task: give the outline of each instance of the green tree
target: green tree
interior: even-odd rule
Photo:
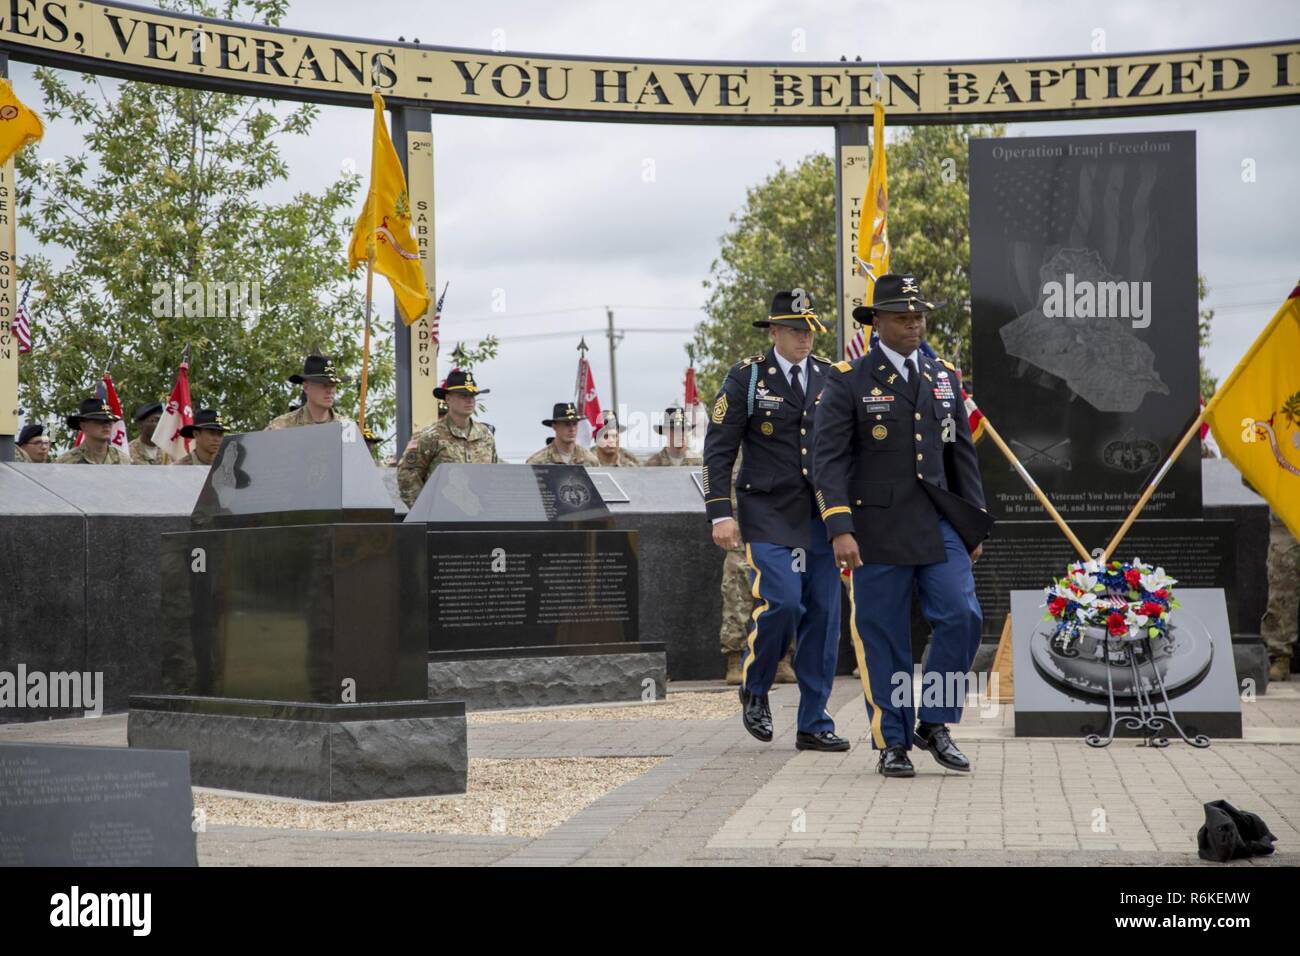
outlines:
[[[22,363],[21,402],[29,418],[48,420],[65,414],[92,391],[114,348],[113,378],[127,407],[168,394],[185,344],[191,345],[191,387],[196,405],[215,405],[237,430],[256,429],[287,408],[297,391],[285,381],[313,347],[332,354],[355,384],[339,393],[340,409],[355,416],[362,347],[363,301],[358,284],[346,269],[346,242],[360,197],[358,175],[343,175],[321,193],[299,192],[286,202],[269,202],[266,194],[289,178],[278,147],[285,137],[308,135],[319,111],[313,104],[289,108],[269,100],[125,81],[110,93],[92,76],[73,84],[52,69],[37,69],[47,123],[70,122],[82,132],[86,153],[56,159],[31,148],[18,157],[20,220],[41,246],[20,261],[20,275],[33,281],[30,304],[37,347]],[[392,337],[379,337],[371,357],[367,419],[377,433],[385,432],[394,414]],[[275,26],[288,6],[284,0],[163,2],[162,7]],[[256,308],[235,316],[220,291],[231,282],[256,291]]]
[[[1217,389],[1218,381],[1217,377],[1211,375],[1205,359],[1205,353],[1211,343],[1214,310],[1201,307],[1198,313],[1198,327],[1200,378],[1200,391],[1202,398],[1208,401]],[[1199,273],[1197,278],[1198,294],[1198,302],[1203,304],[1209,290],[1205,276]]]
[[[703,285],[710,291],[705,307],[707,317],[694,336],[703,394],[712,395],[733,363],[767,347],[767,334],[750,323],[763,315],[774,289],[800,287],[810,293],[825,324],[832,330],[839,319],[836,298],[835,251],[834,165],[829,155],[810,154],[791,170],[780,164],[776,172],[747,192],[744,208],[730,218],[734,228],[721,238],[721,248]],[[916,273],[927,295],[944,303],[931,317],[929,340],[939,353],[969,368],[970,340],[967,146],[970,138],[1003,136],[1003,126],[904,127],[888,142],[891,268]],[[822,355],[835,351],[833,335],[823,335],[814,347]]]

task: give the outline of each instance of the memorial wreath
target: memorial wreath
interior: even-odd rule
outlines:
[[[1169,633],[1169,613],[1179,606],[1171,587],[1177,582],[1159,567],[1153,568],[1136,558],[1130,563],[1112,561],[1104,565],[1095,560],[1070,564],[1065,576],[1046,589],[1046,619],[1056,621],[1052,641],[1066,648],[1071,647],[1088,628],[1102,629],[1111,640],[1139,641],[1148,638],[1168,639]]]

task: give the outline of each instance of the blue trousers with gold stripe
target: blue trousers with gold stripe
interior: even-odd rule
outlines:
[[[975,593],[971,561],[961,539],[946,520],[940,519],[946,554],[945,562],[920,566],[865,564],[853,571],[851,590],[852,636],[863,686],[874,750],[901,744],[911,749],[917,713],[913,706],[913,668],[910,621],[914,581],[920,593],[922,610],[932,627],[932,642],[923,669],[923,680],[941,681],[944,694],[943,706],[924,706],[919,709],[919,720],[930,724],[959,722],[962,700],[949,699],[949,689],[965,687],[965,678],[980,644],[982,615]]]
[[[745,546],[752,595],[755,602],[742,655],[742,684],[749,693],[767,694],[775,678],[777,666],[794,640],[793,664],[800,690],[797,724],[800,731],[811,733],[834,730],[834,723],[826,709],[836,669],[840,622],[840,584],[833,553],[822,521],[815,517],[811,522],[810,545],[805,550],[754,541]]]

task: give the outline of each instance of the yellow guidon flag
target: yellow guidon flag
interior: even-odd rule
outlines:
[[[1280,309],[1208,403],[1203,413],[1224,456],[1230,460],[1296,537],[1300,537],[1300,285],[1296,286]]]
[[[875,281],[879,276],[889,272],[890,248],[886,223],[888,206],[887,169],[884,134],[885,109],[878,96],[874,101],[871,164],[862,206],[858,237],[857,259],[870,278],[863,305],[869,305],[873,303]]]
[[[430,304],[429,292],[417,245],[412,235],[409,198],[405,176],[389,135],[382,96],[376,91],[373,95],[374,115],[371,180],[364,207],[354,227],[349,247],[349,268],[353,270],[363,262],[372,261],[374,271],[388,278],[404,321],[408,326],[424,315]]]
[[[0,165],[6,162],[19,150],[29,144],[40,140],[44,132],[44,125],[39,116],[19,100],[8,80],[0,78]]]

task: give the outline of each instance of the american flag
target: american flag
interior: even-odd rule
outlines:
[[[31,353],[32,349],[31,327],[30,318],[26,309],[26,303],[31,284],[31,279],[24,286],[13,327],[18,343],[18,350],[19,354]]]
[[[864,329],[859,327],[845,347],[845,354],[847,359],[851,361],[860,358],[866,354],[866,349]]]
[[[443,290],[436,302],[432,319],[430,321],[430,336],[432,343],[437,344],[440,342],[439,333],[441,314],[445,298],[449,284],[449,280],[444,286]]]

